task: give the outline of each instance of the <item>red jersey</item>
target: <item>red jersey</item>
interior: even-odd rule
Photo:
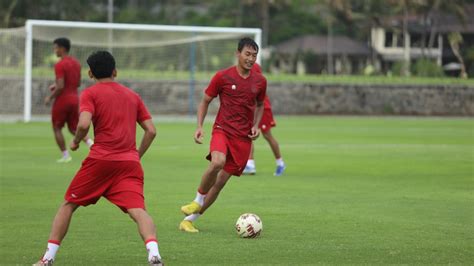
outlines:
[[[92,121],[94,128],[94,145],[92,146],[88,157],[101,160],[120,161],[139,161],[139,156],[136,147],[136,123],[150,119],[152,118],[139,95],[130,89],[116,82],[105,82],[103,83],[98,83],[86,89],[81,93],[80,102],[80,112],[86,111],[92,113]]]
[[[266,95],[264,101],[264,109],[271,109],[271,105],[268,95]],[[252,68],[252,69],[261,74],[262,74],[261,66],[257,63],[255,63]]]
[[[265,100],[267,82],[265,78],[262,74],[252,70],[247,78],[243,78],[239,74],[236,66],[233,66],[216,73],[205,91],[208,96],[213,97],[219,96],[220,104],[219,110],[214,124],[214,128],[219,128],[223,130],[228,134],[232,136],[241,138],[251,141],[248,137],[254,122],[254,114],[257,101],[261,102]]]
[[[80,83],[81,75],[81,66],[78,60],[73,57],[69,56],[65,56],[54,66],[55,72],[56,80],[63,78],[64,80],[64,87],[60,94],[55,98],[58,100],[65,97],[70,96],[78,97],[78,88]]]

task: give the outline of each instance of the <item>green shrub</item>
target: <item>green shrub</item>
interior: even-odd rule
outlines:
[[[433,60],[425,59],[420,59],[415,62],[412,67],[412,72],[415,76],[428,77],[443,77],[444,73],[442,67],[436,64]]]
[[[398,61],[394,63],[391,68],[391,73],[392,71],[393,76],[402,76],[402,72],[403,66],[404,63],[402,61]]]

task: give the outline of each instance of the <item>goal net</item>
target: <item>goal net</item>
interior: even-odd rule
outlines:
[[[78,59],[82,66],[82,83],[80,91],[93,83],[88,77],[86,59],[93,51],[108,50],[115,56],[118,74],[117,81],[124,84],[139,93],[146,103],[152,114],[165,115],[182,115],[195,113],[196,103],[202,96],[202,91],[213,74],[218,70],[235,64],[235,52],[238,40],[245,36],[252,37],[260,44],[261,29],[251,28],[236,28],[125,24],[53,21],[28,20],[24,28],[12,29],[0,29],[0,91],[0,114],[20,117],[25,121],[48,117],[51,107],[43,105],[44,97],[49,94],[48,87],[54,80],[54,65],[58,60],[53,52],[53,40],[59,37],[65,37],[71,40],[70,54]]]

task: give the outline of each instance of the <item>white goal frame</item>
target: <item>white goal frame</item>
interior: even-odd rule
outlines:
[[[65,27],[97,29],[137,30],[148,31],[166,31],[204,33],[229,33],[250,34],[254,35],[255,42],[261,47],[262,31],[260,28],[246,28],[218,27],[196,26],[161,25],[145,24],[108,23],[88,22],[60,21],[42,20],[27,20],[25,27],[26,32],[25,45],[25,65],[24,88],[24,113],[23,118],[24,122],[30,122],[32,117],[31,110],[32,112],[32,62],[33,56],[32,52],[33,38],[33,26]],[[257,57],[257,62],[260,64],[261,56]]]

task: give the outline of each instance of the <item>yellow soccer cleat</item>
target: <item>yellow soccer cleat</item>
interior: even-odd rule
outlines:
[[[195,227],[194,226],[192,222],[187,220],[184,220],[180,223],[179,228],[182,232],[183,231],[191,233],[197,233],[200,231]]]
[[[192,201],[190,204],[182,206],[181,209],[182,213],[186,215],[186,216],[197,213],[200,211],[202,206],[197,203],[198,202]]]

